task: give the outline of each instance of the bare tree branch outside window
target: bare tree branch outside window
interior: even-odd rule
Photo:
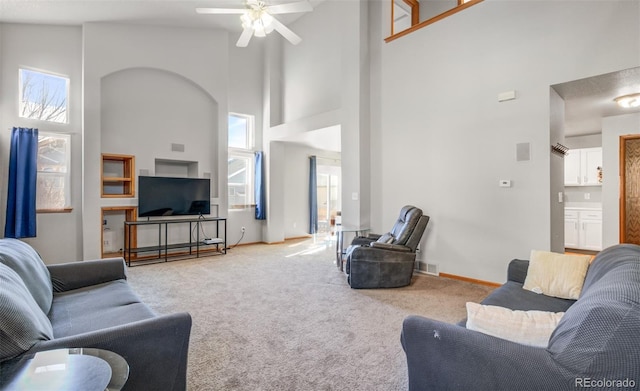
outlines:
[[[20,117],[60,123],[67,123],[68,101],[68,93],[69,79],[55,75],[24,69],[20,69],[20,83],[21,88],[20,105]]]

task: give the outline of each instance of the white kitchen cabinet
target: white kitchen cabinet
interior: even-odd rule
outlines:
[[[565,248],[579,248],[579,231],[578,212],[573,210],[565,210],[565,223],[564,227],[565,237]]]
[[[565,186],[597,186],[601,185],[598,167],[602,167],[602,147],[595,148],[573,149],[568,152],[564,159],[565,167]]]
[[[565,209],[565,247],[569,248],[599,251],[602,249],[602,211],[595,209],[585,209],[573,208],[571,209]]]

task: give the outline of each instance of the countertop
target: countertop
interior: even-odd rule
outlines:
[[[597,210],[601,211],[602,209],[602,204],[597,202],[568,202],[566,203],[565,204],[565,209],[572,210]]]

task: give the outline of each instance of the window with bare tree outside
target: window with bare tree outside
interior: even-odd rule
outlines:
[[[37,174],[36,207],[39,212],[62,212],[71,210],[70,193],[70,135],[43,132],[39,132],[38,143]]]
[[[19,105],[19,116],[23,118],[34,119],[59,123],[68,123],[68,107],[69,79],[61,76],[28,69],[19,69],[19,92],[20,96]]]

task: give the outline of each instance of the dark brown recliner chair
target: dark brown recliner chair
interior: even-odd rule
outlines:
[[[401,209],[400,215],[390,232],[382,235],[370,235],[366,237],[358,237],[353,240],[346,253],[347,263],[346,270],[351,288],[388,288],[410,285],[414,267],[417,247],[429,221],[429,216],[423,215],[422,210],[414,206],[408,205]]]

